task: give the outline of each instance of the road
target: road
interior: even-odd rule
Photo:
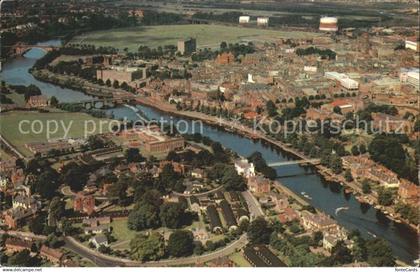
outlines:
[[[180,193],[173,191],[173,194],[177,196],[182,196],[186,197],[197,196],[195,197],[205,196],[211,193],[214,193],[222,189],[223,187],[223,185],[222,185],[218,187],[208,191],[199,193],[190,194],[186,194]]]
[[[0,234],[2,235],[5,234],[23,239],[40,240],[45,240],[47,237],[43,235],[37,235],[31,232],[12,231],[8,231],[0,230]]]
[[[0,136],[0,141],[2,142],[12,151],[20,158],[22,159],[26,159],[26,157],[11,144],[1,135]]]
[[[138,261],[134,261],[127,259],[119,258],[106,255],[93,250],[80,243],[71,237],[65,237],[65,247],[78,254],[88,259],[102,267],[123,266],[130,266],[134,267],[145,266],[149,267],[168,266],[176,266],[207,262],[217,258],[229,255],[244,247],[248,242],[246,234],[243,234],[240,238],[223,248],[210,253],[199,256],[195,256],[182,258],[170,259],[158,261],[147,262],[143,263]]]
[[[260,205],[255,197],[248,191],[241,192],[244,197],[246,201],[250,212],[251,218],[255,218],[259,216],[264,216],[264,213]]]

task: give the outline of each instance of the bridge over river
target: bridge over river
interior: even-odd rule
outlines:
[[[287,165],[302,164],[310,164],[315,165],[320,164],[320,159],[305,159],[301,160],[285,161],[284,161],[268,163],[268,166],[273,167],[283,166]]]

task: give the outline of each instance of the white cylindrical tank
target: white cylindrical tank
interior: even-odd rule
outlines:
[[[319,30],[324,31],[338,31],[338,25],[337,27],[338,19],[335,17],[321,17],[320,21],[320,25]]]
[[[245,23],[249,23],[250,21],[250,16],[240,16],[239,19],[239,23],[243,24]]]

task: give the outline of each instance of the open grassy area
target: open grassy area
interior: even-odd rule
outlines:
[[[117,242],[125,241],[129,241],[133,239],[136,235],[138,232],[128,229],[127,224],[127,219],[116,219],[111,223],[112,231],[113,236],[118,240]]]
[[[25,143],[40,142],[46,142],[48,138],[51,139],[57,139],[62,138],[66,135],[64,127],[69,130],[67,137],[79,138],[85,136],[85,127],[88,132],[96,126],[96,133],[100,133],[100,120],[107,121],[109,120],[95,118],[87,114],[83,113],[52,112],[44,113],[26,111],[12,112],[2,113],[0,116],[0,134],[26,156],[30,156],[34,155],[25,147]],[[50,131],[54,132],[55,128],[53,121],[58,122],[58,127],[56,132],[48,135],[47,130],[47,124],[50,123]],[[103,125],[102,133],[108,132],[108,125]],[[19,124],[21,123],[22,133],[19,129]],[[31,124],[33,124],[33,132],[31,128]],[[41,131],[41,125],[43,128]]]
[[[176,45],[178,40],[183,38],[194,37],[197,39],[197,46],[200,48],[217,48],[223,40],[229,43],[254,41],[273,41],[282,38],[309,38],[320,34],[295,31],[291,32],[254,28],[249,28],[219,25],[202,25],[194,24],[192,25],[168,25],[144,27],[124,28],[107,30],[88,33],[76,37],[70,42],[77,43],[93,44],[97,46],[111,46],[121,49],[128,48],[129,51],[136,51],[140,45],[145,45],[151,47],[155,47],[167,45]]]
[[[3,160],[7,160],[12,158],[13,157],[2,149],[0,149],[0,159]]]
[[[229,259],[233,261],[237,266],[242,267],[251,267],[251,265],[246,260],[243,256],[241,252],[236,252],[229,256]]]

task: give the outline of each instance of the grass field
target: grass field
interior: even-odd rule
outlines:
[[[194,24],[192,25],[168,25],[144,27],[124,28],[104,31],[90,32],[74,38],[71,42],[76,43],[93,44],[96,46],[111,46],[121,49],[127,48],[134,53],[140,45],[145,45],[151,47],[155,47],[167,45],[176,45],[177,41],[184,38],[193,37],[197,38],[197,46],[200,48],[217,48],[223,40],[229,43],[255,41],[273,41],[282,38],[309,38],[320,34],[296,31],[290,32],[264,29],[217,25],[202,25]]]
[[[89,130],[95,126],[98,128],[96,133],[100,133],[99,129],[100,125],[100,120],[108,121],[109,120],[95,118],[87,114],[83,113],[51,112],[47,113],[29,112],[9,112],[0,114],[0,134],[26,156],[30,156],[34,155],[25,147],[25,143],[38,142],[46,142],[48,138],[53,139],[63,138],[66,135],[64,127],[69,128],[67,137],[79,138],[84,136],[85,132],[85,127]],[[55,128],[52,121],[57,121],[58,127],[56,133],[47,133],[47,125],[50,121],[50,131],[54,132]],[[108,125],[103,125],[103,133],[107,132]],[[19,125],[22,121],[22,129],[23,133],[20,132]],[[34,131],[31,130],[31,124],[34,124]],[[41,131],[40,129],[42,125],[43,129]],[[24,133],[29,132],[28,134],[24,134]]]
[[[244,258],[241,252],[236,252],[229,256],[229,259],[233,261],[237,266],[242,267],[251,267],[251,266],[248,261]]]

